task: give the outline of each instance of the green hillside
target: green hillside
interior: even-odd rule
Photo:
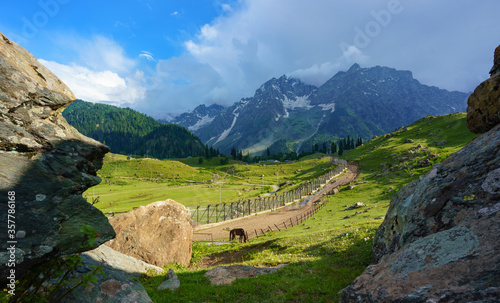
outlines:
[[[353,150],[345,153],[343,158],[359,163],[362,172],[349,191],[346,186],[342,187],[340,193],[328,196],[327,205],[307,221],[288,229],[269,233],[262,237],[251,239],[249,243],[212,246],[194,243],[192,265],[188,268],[171,265],[178,275],[182,285],[177,292],[155,290],[165,279],[164,275],[143,277],[141,281],[154,302],[186,301],[191,302],[338,302],[340,290],[349,285],[371,263],[371,248],[374,235],[384,217],[391,199],[402,186],[428,172],[433,164],[444,160],[450,154],[462,148],[476,136],[468,131],[465,125],[465,113],[435,117],[429,116],[389,134],[376,138]],[[238,280],[230,286],[212,286],[203,275],[206,271],[206,262],[210,259],[219,260],[219,265],[238,264],[257,266],[272,266],[285,263],[290,265],[273,274]],[[348,206],[358,202],[365,203],[365,207],[347,210]]]
[[[159,159],[192,156],[197,156],[203,153],[204,146],[198,137],[183,127],[172,124],[163,124],[146,115],[128,108],[121,108],[113,106],[76,100],[67,107],[62,113],[68,122],[83,134],[104,143],[110,147],[111,152],[126,155],[149,155]]]
[[[172,160],[161,160],[150,158],[132,159],[128,160],[125,156],[108,153],[104,159],[104,165],[97,175],[103,180],[100,184],[87,190],[83,195],[89,202],[98,199],[95,206],[104,212],[121,212],[128,211],[136,207],[158,201],[172,199],[188,207],[211,204],[235,202],[256,197],[263,193],[272,191],[272,186],[281,184],[278,194],[292,190],[301,184],[324,174],[333,167],[328,157],[318,155],[308,157],[296,162],[248,164],[230,159],[228,164],[220,166],[220,157],[205,160],[200,165],[198,157]]]

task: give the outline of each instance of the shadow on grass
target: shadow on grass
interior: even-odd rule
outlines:
[[[164,281],[164,276],[145,278],[141,280],[152,300],[157,302],[338,302],[339,296],[338,292],[349,285],[370,263],[372,240],[365,240],[375,232],[364,228],[361,232],[355,231],[337,237],[333,235],[329,240],[305,248],[300,254],[314,261],[304,260],[292,263],[272,274],[236,280],[230,285],[213,286],[205,276],[206,269],[193,271],[185,269],[176,271],[182,286],[176,291],[165,290],[159,291],[155,289]],[[297,248],[281,246],[279,239],[275,239],[257,244],[243,247],[231,255],[245,255],[258,261],[257,252],[271,249],[285,254]]]
[[[204,268],[222,265],[227,265],[235,263],[241,263],[254,260],[262,250],[271,249],[279,247],[282,249],[284,249],[274,243],[278,240],[276,239],[260,243],[249,245],[242,246],[241,249],[225,251],[211,254],[203,258],[199,265],[200,267]]]

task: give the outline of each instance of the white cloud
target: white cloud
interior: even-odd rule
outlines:
[[[96,36],[90,39],[86,39],[79,37],[62,37],[59,39],[65,39],[59,43],[63,45],[76,53],[79,59],[80,64],[88,67],[94,70],[109,70],[121,73],[128,73],[136,67],[137,63],[133,60],[127,57],[123,48],[118,43],[103,36]]]
[[[221,5],[222,10],[227,13],[231,12],[232,10],[232,8],[230,4],[225,3]]]
[[[68,65],[60,64],[56,62],[40,59],[38,60],[60,78],[73,92],[77,98],[84,100],[93,102],[106,101],[111,101],[118,105],[126,103],[133,103],[143,98],[145,90],[142,85],[143,75],[140,71],[125,78],[120,77],[117,73],[110,71],[94,71],[86,67],[75,65]]]
[[[142,51],[140,55],[139,53],[139,57],[147,59],[149,61],[157,62],[156,61],[156,60],[153,55],[152,53],[146,51]]]
[[[143,99],[145,94],[144,77],[144,73],[136,69],[138,63],[127,57],[122,47],[115,42],[104,37],[98,36],[91,39],[83,39],[75,36],[65,38],[59,37],[60,43],[65,42],[62,45],[67,48],[67,52],[75,52],[78,63],[73,63],[63,64],[53,61],[49,61],[42,59],[38,60],[55,74],[71,89],[77,98],[94,102],[106,101],[115,103],[116,105],[127,104],[133,104]],[[143,54],[153,58],[151,53],[143,52]]]

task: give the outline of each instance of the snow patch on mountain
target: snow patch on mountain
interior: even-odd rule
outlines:
[[[285,94],[284,96],[283,105],[285,109],[288,109],[293,110],[296,108],[304,108],[309,109],[314,107],[310,105],[311,101],[307,98],[310,96],[299,96],[294,99],[289,99]]]
[[[239,115],[239,113],[237,113],[237,110],[241,107],[237,107],[233,112],[234,117],[231,125],[229,128],[223,131],[217,140],[213,145],[214,145],[223,140],[228,136],[235,124]],[[244,106],[246,104],[245,102]]]
[[[200,119],[195,124],[187,128],[192,132],[196,131],[206,125],[207,125],[212,122],[215,118],[215,116],[213,117],[209,117],[209,115],[204,115],[206,116],[200,117]]]
[[[319,104],[318,106],[322,108],[323,111],[327,111],[330,110],[332,114],[335,110],[335,103],[331,103],[329,104]]]

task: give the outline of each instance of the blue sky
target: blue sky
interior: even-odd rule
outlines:
[[[500,23],[496,14],[500,9],[500,0],[473,1],[469,0],[262,0],[203,1],[199,0],[171,1],[147,0],[98,1],[56,0],[10,1],[3,5],[0,31],[32,53],[67,84],[77,97],[88,101],[101,102],[130,107],[154,116],[191,110],[197,105],[214,103],[229,105],[244,97],[249,97],[265,81],[284,74],[298,78],[310,84],[320,85],[339,71],[345,70],[355,62],[364,67],[380,65],[413,71],[415,78],[425,84],[447,89],[469,92],[487,77],[492,64],[494,48],[500,44]]]

